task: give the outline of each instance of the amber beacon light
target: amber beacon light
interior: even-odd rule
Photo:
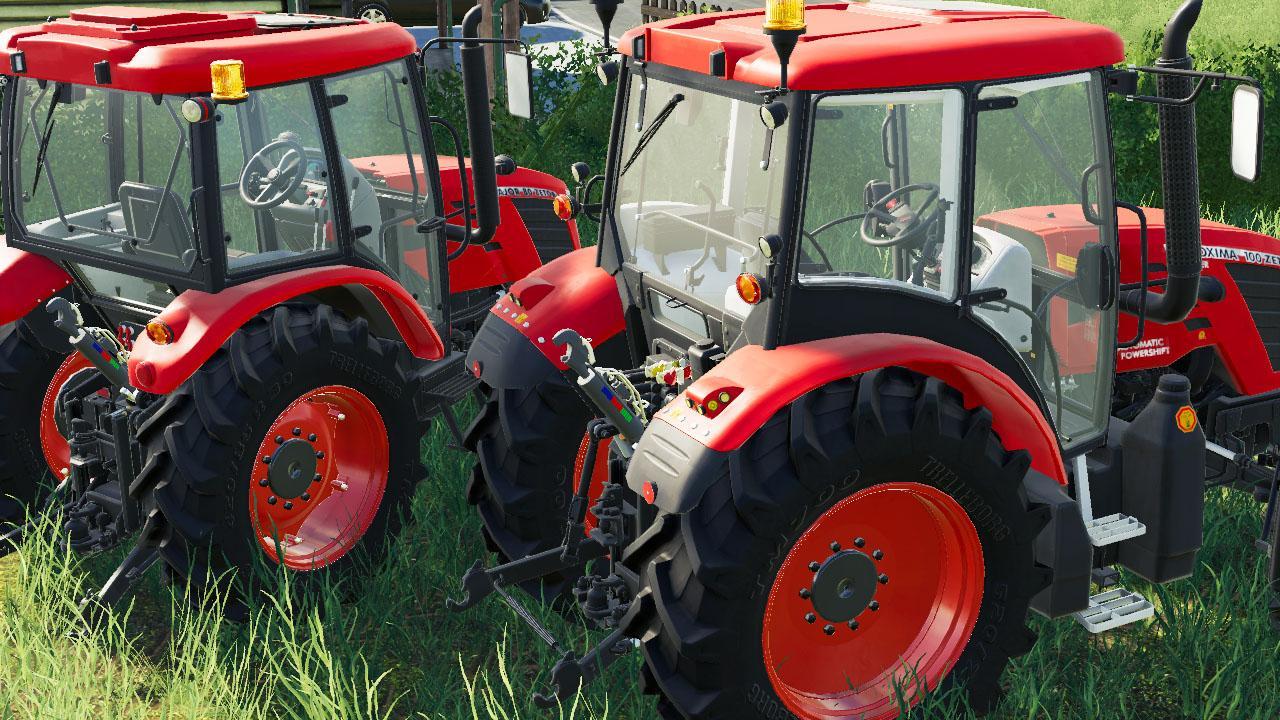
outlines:
[[[211,98],[217,102],[224,103],[234,103],[244,101],[248,96],[243,62],[239,60],[217,60],[210,64],[212,87]]]
[[[764,33],[769,35],[780,62],[780,79],[779,90],[783,92],[787,91],[787,68],[790,57],[801,35],[805,33],[804,4],[802,0],[767,0],[765,10]]]

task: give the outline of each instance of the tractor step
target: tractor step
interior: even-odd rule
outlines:
[[[1087,524],[1086,529],[1094,547],[1100,547],[1112,544],[1143,535],[1147,528],[1143,523],[1128,515],[1118,513],[1093,520]]]
[[[1140,594],[1118,587],[1090,597],[1088,609],[1073,614],[1077,621],[1091,633],[1097,634],[1115,629],[1129,624],[1154,617],[1154,606]]]

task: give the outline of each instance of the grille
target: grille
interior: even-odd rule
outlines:
[[[544,264],[574,250],[567,223],[559,218],[554,212],[551,200],[543,198],[513,198],[512,201],[531,235],[541,260]]]
[[[1227,270],[1241,292],[1267,351],[1273,370],[1280,367],[1280,270],[1255,265],[1227,263]]]

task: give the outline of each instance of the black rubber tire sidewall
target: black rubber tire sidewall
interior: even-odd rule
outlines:
[[[292,401],[321,386],[340,385],[358,390],[376,406],[388,431],[390,471],[378,512],[357,546],[332,563],[314,571],[293,573],[302,591],[326,580],[343,579],[370,569],[385,552],[407,515],[413,490],[426,473],[421,461],[421,440],[427,426],[413,406],[417,383],[408,376],[407,352],[402,344],[370,336],[364,320],[346,321],[322,306],[277,308],[250,322],[189,380],[140,431],[150,458],[138,484],[154,486],[154,502],[171,528],[161,555],[178,583],[189,578],[196,591],[233,569],[243,592],[257,587],[254,571],[276,566],[259,544],[249,510],[250,479],[268,428]]]
[[[816,391],[769,421],[730,461],[731,471],[714,482],[695,509],[684,516],[666,516],[628,551],[626,564],[642,574],[642,595],[650,594],[656,611],[630,633],[640,638],[649,671],[664,700],[689,717],[775,720],[794,717],[773,689],[763,662],[762,627],[765,606],[779,567],[795,540],[827,509],[858,490],[886,482],[919,482],[943,489],[969,513],[982,541],[986,573],[984,597],[975,628],[946,685],[964,678],[973,707],[984,711],[999,699],[999,678],[1008,660],[1029,650],[1035,637],[1024,623],[1030,599],[1049,579],[1034,563],[1032,541],[1048,516],[1029,507],[1020,482],[1027,470],[1026,454],[1005,454],[990,431],[989,414],[944,407],[943,433],[932,433],[912,420],[918,399],[900,402],[892,389],[873,413],[854,411],[855,448],[847,439],[850,433],[822,416],[841,412],[843,387],[834,392]],[[892,369],[862,376],[862,383],[920,381],[907,371]],[[883,416],[888,433],[882,437],[866,423],[871,414]],[[957,404],[959,396],[942,387],[944,397]],[[815,627],[815,644],[824,637]]]
[[[20,321],[0,327],[0,529],[22,522],[25,516],[24,508],[28,509],[56,484],[43,452],[40,435],[42,403],[55,374],[66,357],[47,351]]]

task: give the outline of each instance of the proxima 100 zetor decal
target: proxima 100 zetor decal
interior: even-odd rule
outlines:
[[[1230,247],[1212,246],[1202,246],[1202,256],[1205,261],[1212,260],[1218,260],[1280,267],[1280,254],[1269,253]]]

